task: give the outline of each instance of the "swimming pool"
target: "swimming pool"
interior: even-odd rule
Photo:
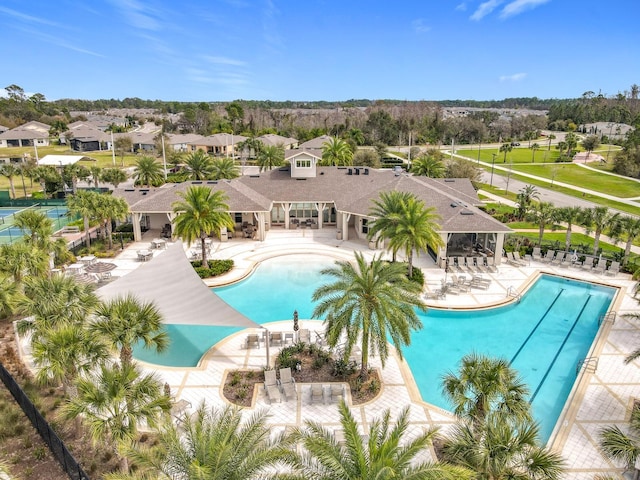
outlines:
[[[607,311],[616,289],[552,276],[542,275],[518,303],[496,308],[466,311],[431,309],[425,314],[419,314],[424,326],[421,331],[412,333],[412,345],[402,350],[425,402],[450,410],[441,393],[441,377],[449,371],[456,371],[461,358],[472,351],[507,358],[518,371],[530,388],[534,415],[541,424],[541,437],[546,441],[549,437],[575,380],[577,362],[586,356],[598,330],[598,318]],[[320,276],[320,270],[334,263],[323,256],[291,255],[271,259],[262,263],[250,277],[230,286],[214,289],[216,294],[246,316],[260,324],[291,319],[295,309],[301,319],[310,318],[314,307],[310,299],[314,290],[326,281]],[[161,356],[136,348],[134,357],[151,363],[173,366],[195,366],[209,347],[241,328],[171,325],[167,328],[174,344]]]

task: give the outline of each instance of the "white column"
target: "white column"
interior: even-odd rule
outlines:
[[[289,213],[291,208],[291,204],[289,203],[282,203],[282,205],[285,215],[285,229],[289,229],[290,223]]]
[[[142,213],[138,213],[134,212],[133,214],[132,212],[133,229],[134,237],[134,241],[138,242],[142,240],[141,228],[140,221],[142,217]]]
[[[318,212],[318,229],[322,229],[323,216],[323,212],[326,207],[326,203],[315,203],[314,205],[316,209]]]
[[[497,233],[496,244],[495,252],[494,253],[495,261],[495,265],[499,265],[502,261],[502,254],[504,243],[505,234],[503,233]]]

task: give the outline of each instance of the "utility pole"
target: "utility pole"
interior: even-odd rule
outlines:
[[[496,153],[492,153],[492,166],[491,173],[490,186],[492,186],[493,179],[494,169],[495,160],[497,155]]]

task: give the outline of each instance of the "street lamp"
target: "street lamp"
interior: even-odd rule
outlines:
[[[494,170],[495,159],[497,155],[496,153],[492,153],[492,166],[491,173],[490,186],[492,186]]]

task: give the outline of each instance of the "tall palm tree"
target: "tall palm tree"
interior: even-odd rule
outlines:
[[[75,164],[68,164],[63,167],[62,171],[62,175],[63,179],[67,185],[71,187],[73,195],[77,192],[77,184],[79,180],[85,180],[91,176],[91,172],[85,167],[81,165]]]
[[[348,143],[337,137],[332,137],[322,145],[322,164],[332,166],[332,165],[339,166],[352,165],[353,153]]]
[[[284,162],[284,149],[282,146],[268,145],[263,147],[258,151],[256,160],[259,167],[260,167],[260,171],[271,170],[276,167],[281,166]]]
[[[164,176],[163,175],[162,167],[153,157],[143,156],[135,162],[135,166],[133,176],[135,180],[135,184],[138,185],[149,187],[162,184]]]
[[[68,393],[69,389],[79,374],[87,373],[95,369],[96,365],[106,361],[109,356],[108,348],[102,339],[84,326],[75,325],[71,323],[63,323],[55,326],[44,326],[41,332],[32,342],[32,352],[34,363],[38,370],[36,374],[36,380],[43,384],[62,384],[65,393]]]
[[[557,210],[551,202],[540,202],[532,205],[532,207],[528,215],[529,219],[538,225],[539,231],[538,245],[540,248],[546,226],[554,222],[557,218]]]
[[[212,171],[212,159],[208,154],[201,150],[197,150],[187,155],[184,161],[189,172],[189,179],[194,180],[205,180],[211,177]]]
[[[640,457],[640,409],[634,407],[631,412],[630,425],[630,429],[625,433],[618,425],[613,425],[602,428],[599,432],[599,444],[601,448],[610,459],[624,462],[627,469],[635,471],[634,479],[638,478],[640,473],[636,468],[637,462]]]
[[[77,395],[72,397],[62,408],[68,418],[83,417],[89,429],[93,443],[110,441],[120,461],[121,472],[129,471],[128,459],[120,453],[122,446],[129,444],[135,439],[138,424],[143,420],[151,428],[157,427],[170,407],[170,398],[165,395],[161,382],[154,374],[143,374],[134,364],[114,365],[103,363],[89,375],[79,377],[76,383]]]
[[[600,237],[605,228],[615,225],[620,215],[619,213],[611,213],[608,208],[604,206],[597,206],[590,209],[583,210],[583,215],[582,222],[586,229],[587,233],[594,232],[594,243],[593,254],[596,255],[598,253]]]
[[[626,265],[630,256],[632,244],[636,238],[640,237],[640,218],[632,217],[625,215],[618,217],[617,221],[613,224],[611,235],[615,238],[618,239],[626,238],[626,241],[622,265]]]
[[[95,215],[101,222],[104,233],[108,243],[109,250],[113,249],[112,226],[112,222],[115,220],[123,220],[126,218],[129,211],[129,207],[126,201],[122,198],[112,196],[108,194],[100,194],[96,199],[94,204],[95,208]]]
[[[383,366],[389,354],[387,338],[390,337],[399,356],[402,357],[401,347],[410,344],[411,331],[421,329],[422,325],[414,308],[424,311],[426,307],[418,295],[422,286],[407,279],[404,265],[385,262],[379,257],[367,263],[362,253],[355,253],[356,264],[338,261],[335,266],[323,270],[323,274],[335,279],[335,282],[322,285],[313,292],[312,300],[318,302],[311,317],[324,319],[328,344],[333,348],[341,341],[342,333],[346,335],[345,359],[348,357],[354,345],[361,341],[362,358],[360,376],[365,380],[368,375],[369,354],[378,354]]]
[[[539,426],[530,420],[521,420],[514,422],[505,421],[504,417],[492,416],[482,427],[480,432],[471,426],[471,422],[458,422],[444,441],[442,450],[444,459],[454,464],[468,468],[477,474],[476,478],[490,480],[535,479],[558,480],[562,478],[564,470],[564,462],[561,455],[541,446],[539,439]]]
[[[271,430],[266,423],[267,415],[262,411],[254,413],[245,420],[240,409],[232,406],[208,410],[202,403],[193,415],[185,417],[179,426],[167,422],[157,436],[157,446],[151,448],[135,445],[127,449],[127,454],[137,466],[136,477],[119,475],[108,477],[112,480],[132,478],[154,480],[171,480],[177,478],[211,480],[256,480],[262,478],[274,478],[268,473],[274,471],[274,467],[292,464],[293,449],[288,438],[282,434],[270,439]]]
[[[524,186],[517,195],[518,207],[518,217],[521,221],[524,218],[533,200],[539,200],[539,193],[534,185],[528,185]]]
[[[238,149],[240,153],[241,158],[255,158],[263,147],[264,145],[260,140],[255,137],[250,137],[238,144]]]
[[[513,148],[511,144],[509,143],[504,143],[500,146],[499,151],[504,153],[503,163],[507,163],[506,162],[507,153],[511,152]]]
[[[238,167],[232,158],[222,157],[220,158],[216,158],[212,160],[211,178],[212,180],[231,179],[236,178],[240,176],[240,172]]]
[[[90,177],[91,182],[93,182],[94,186],[94,188],[98,189],[99,187],[99,183],[102,179],[103,169],[96,165],[94,165],[89,168],[90,174],[91,179]]]
[[[74,195],[70,195],[67,199],[67,205],[70,213],[74,215],[80,215],[83,219],[83,228],[86,236],[85,239],[85,244],[88,250],[91,242],[89,229],[90,225],[90,221],[94,219],[96,215],[96,209],[97,199],[99,194],[95,192],[81,190]]]
[[[426,176],[432,178],[443,178],[446,172],[446,168],[442,159],[428,153],[420,156],[413,161],[411,167],[411,171],[414,175],[421,176]]]
[[[150,302],[143,302],[133,295],[129,294],[123,297],[118,297],[100,304],[95,311],[95,319],[92,323],[91,327],[108,341],[112,347],[116,348],[119,352],[121,363],[131,363],[133,347],[141,341],[146,348],[152,348],[161,353],[168,347],[169,337],[164,328],[162,321],[162,315],[154,303]]]
[[[369,240],[376,239],[376,245],[381,241],[389,240],[394,237],[399,221],[399,217],[402,211],[402,207],[411,196],[408,192],[395,191],[386,191],[380,192],[378,200],[373,200],[373,206],[370,211],[370,215],[376,219],[369,223],[369,230],[367,236]],[[396,252],[393,250],[393,262],[396,258]]]
[[[99,302],[92,285],[78,283],[73,277],[55,276],[53,277],[29,277],[25,282],[24,291],[25,295],[19,305],[20,310],[31,317],[19,321],[17,325],[18,331],[22,334],[31,331],[34,341],[48,328],[65,323],[70,323],[74,325],[82,325],[89,316],[93,313]]]
[[[568,252],[571,246],[572,230],[573,225],[579,222],[583,214],[582,208],[575,206],[571,207],[562,207],[557,210],[559,220],[567,224],[566,234],[565,239],[565,251]]]
[[[527,398],[529,394],[529,390],[516,371],[510,367],[509,362],[503,359],[494,359],[476,353],[472,353],[463,357],[458,372],[449,372],[443,376],[443,394],[453,407],[454,414],[461,419],[469,421],[474,429],[479,430],[491,414],[495,412],[514,418],[522,420],[531,420],[530,407]]]
[[[25,241],[29,244],[38,247],[47,251],[51,242],[50,238],[53,234],[53,228],[52,221],[45,212],[29,209],[20,212],[15,215],[15,226],[21,229],[26,235]]]
[[[15,166],[9,163],[10,164],[4,164],[0,166],[0,175],[5,177],[8,179],[11,193],[11,198],[15,199],[16,196],[13,179],[19,173],[19,169]]]
[[[225,203],[226,197],[223,191],[211,189],[203,186],[190,186],[186,192],[177,194],[184,200],[173,203],[173,211],[179,215],[173,220],[175,235],[182,239],[190,245],[196,238],[200,239],[201,245],[203,267],[208,268],[205,240],[210,233],[218,233],[224,227],[232,229],[235,223],[228,212],[229,206]]]
[[[361,480],[388,479],[461,480],[474,478],[473,472],[464,468],[441,463],[419,461],[418,456],[430,447],[436,430],[432,429],[423,429],[418,435],[407,438],[409,423],[409,408],[403,409],[395,422],[391,422],[390,410],[386,410],[381,417],[373,420],[368,428],[368,440],[359,433],[357,423],[343,400],[339,405],[340,421],[345,440],[343,446],[337,441],[334,433],[317,421],[306,421],[305,428],[296,430],[293,436],[301,441],[306,453],[297,457],[294,469],[300,476],[292,475],[292,479]]]
[[[535,163],[535,152],[542,147],[537,143],[534,143],[529,147],[532,151],[532,163]]]
[[[25,277],[34,276],[43,276],[48,271],[49,261],[49,256],[47,252],[35,246],[29,244],[23,241],[18,241],[11,244],[5,244],[0,246],[0,271],[10,275],[16,283],[20,284]]]
[[[399,215],[398,222],[393,236],[389,242],[389,247],[394,251],[404,250],[408,264],[408,272],[409,278],[413,278],[413,254],[419,255],[421,251],[426,251],[429,247],[436,251],[445,244],[438,232],[440,228],[438,221],[441,217],[435,213],[435,208],[431,207],[425,207],[424,203],[415,197],[410,197],[408,200],[402,203],[402,209]]]

